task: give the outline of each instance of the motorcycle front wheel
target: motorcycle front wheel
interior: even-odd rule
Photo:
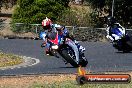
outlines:
[[[78,67],[78,65],[75,60],[77,60],[73,57],[75,57],[75,55],[73,51],[71,49],[70,53],[67,52],[70,52],[66,49],[63,49],[61,53],[62,53],[64,59],[74,67]]]
[[[88,63],[87,59],[83,59],[86,57],[84,56],[80,56],[79,59],[79,63],[76,62],[76,57],[73,49],[72,48],[67,46],[67,48],[62,49],[61,54],[62,52],[62,57],[69,63],[74,67],[80,67],[78,66],[86,67],[86,66]]]

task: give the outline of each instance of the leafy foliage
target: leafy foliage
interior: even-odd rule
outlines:
[[[125,25],[130,26],[132,25],[132,11],[131,13],[132,9],[132,0],[118,0],[120,1],[116,1],[115,4],[115,9],[114,14],[118,21]]]
[[[57,2],[65,6],[66,7],[68,7],[68,5],[70,1],[71,0],[55,0],[55,2]]]
[[[30,23],[34,24],[35,23],[40,24],[42,20],[46,17],[52,18],[50,19],[52,20],[56,20],[58,16],[58,15],[62,14],[63,10],[67,7],[65,7],[67,5],[68,6],[68,4],[67,4],[68,2],[68,0],[62,1],[62,0],[57,1],[55,0],[18,0],[17,2],[17,6],[14,12],[13,17],[13,23],[24,23],[28,24]],[[66,3],[65,1],[66,1],[67,1]],[[64,5],[65,5],[64,7],[63,5]]]
[[[119,22],[125,26],[131,26],[132,22],[132,12],[131,14],[132,8],[132,0],[114,0],[114,3],[115,1],[114,6],[114,16]],[[112,4],[112,2],[113,0],[85,0],[88,2],[92,5],[94,9],[100,11],[101,12],[103,8],[108,7],[109,8],[108,11],[111,16],[112,8],[111,10]]]
[[[75,5],[72,6],[68,9],[63,12],[63,15],[58,17],[57,21],[59,24],[66,25],[81,26],[91,26],[92,25],[90,15],[89,16],[90,12],[90,7],[86,6],[77,6],[79,5],[75,6],[77,5],[73,6]]]
[[[29,23],[41,23],[41,22],[46,16],[54,20],[56,20],[57,16],[62,13],[62,11],[66,8],[63,6],[64,5],[57,2],[54,0],[18,0],[18,5],[13,15],[14,22],[18,22]]]
[[[104,7],[105,3],[106,0],[85,0],[88,2],[94,7],[92,8],[100,8]]]
[[[132,11],[131,13],[132,9],[132,1],[130,0],[114,0],[114,3],[115,1],[114,6],[114,17],[122,24],[126,26],[130,26],[132,23]],[[110,16],[111,14],[111,12],[112,8],[111,10],[112,4],[112,2],[113,0],[85,0],[90,3],[92,4],[90,5],[92,5],[94,9],[99,9],[100,12],[106,7],[110,8],[108,10]]]

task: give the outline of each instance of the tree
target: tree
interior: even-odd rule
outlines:
[[[41,23],[41,22],[46,16],[52,19],[52,20],[56,20],[59,14],[60,15],[62,13],[65,8],[66,5],[67,5],[68,1],[69,0],[63,0],[65,1],[60,0],[56,1],[58,0],[18,0],[17,3],[17,7],[13,15],[13,21],[15,22],[30,23]],[[64,4],[65,6],[63,6]]]
[[[129,25],[129,27],[132,23],[132,12],[131,14],[132,8],[132,0],[113,0],[115,1],[114,6],[114,17],[122,24],[126,26],[127,25]],[[112,8],[111,10],[112,4],[112,0],[85,0],[88,2],[92,5],[95,10],[96,8],[96,11],[100,11],[101,13],[102,9],[104,9],[106,7],[110,8],[108,10],[108,11],[111,16]]]
[[[57,2],[63,5],[65,6],[63,7],[68,7],[68,5],[70,1],[71,0],[55,0],[55,2]]]
[[[57,0],[59,1],[55,0],[18,0],[17,2],[17,6],[14,12],[12,18],[13,16],[13,20],[12,22],[13,24],[16,23],[32,24],[41,24],[42,20],[46,18],[47,17],[51,19],[53,21],[55,21],[58,17],[59,15],[63,13],[63,12],[68,6],[68,0]],[[16,32],[22,31],[19,29],[15,29],[15,26],[13,25],[13,31],[18,31]],[[24,30],[29,30],[29,27],[25,27],[25,29],[21,29]]]
[[[114,14],[118,21],[125,25],[125,26],[128,25],[126,26],[131,26],[132,24],[132,11],[131,13],[132,9],[132,0],[118,0],[116,1],[115,2],[115,9]]]

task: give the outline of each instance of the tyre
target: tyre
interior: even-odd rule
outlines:
[[[79,65],[83,66],[81,67],[86,67],[88,63],[88,62],[84,54],[85,53],[80,53],[80,57],[78,58],[80,58]]]
[[[74,67],[79,67],[79,66],[76,62],[75,60],[77,59],[74,59],[75,55],[72,49],[70,52],[70,54],[69,54],[67,49],[63,49],[61,53],[62,53],[62,57],[69,63]]]
[[[130,53],[131,51],[130,47],[126,47],[123,49],[123,53]]]
[[[86,60],[82,59],[81,61],[80,59],[79,65],[83,66],[81,67],[86,67],[88,63],[87,58]]]
[[[124,46],[123,49],[123,53],[127,53],[131,52],[132,49],[130,41],[127,41]]]

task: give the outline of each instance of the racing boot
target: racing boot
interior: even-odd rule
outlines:
[[[49,49],[46,49],[46,52],[45,52],[48,57],[50,54]]]

